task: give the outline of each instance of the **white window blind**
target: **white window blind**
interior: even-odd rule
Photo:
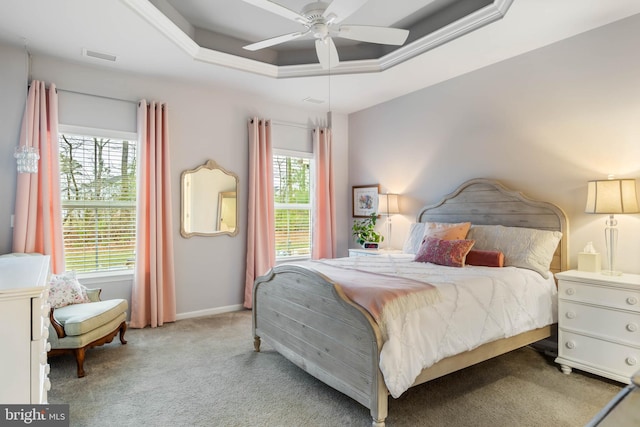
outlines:
[[[93,272],[132,269],[135,261],[136,192],[136,142],[122,139],[60,133],[59,138],[63,229],[64,239],[66,269],[81,272]]]
[[[302,153],[298,155],[284,154],[280,151],[274,150],[273,160],[274,184],[275,232],[276,258],[280,260],[295,257],[310,257],[311,249],[311,159]]]

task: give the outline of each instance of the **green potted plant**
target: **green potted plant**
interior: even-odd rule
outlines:
[[[352,234],[356,242],[362,246],[366,243],[381,243],[385,238],[379,233],[375,231],[375,226],[378,218],[376,212],[374,212],[366,218],[361,220],[355,220],[352,227]]]

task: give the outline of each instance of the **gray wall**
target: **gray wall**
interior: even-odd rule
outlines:
[[[33,55],[31,78],[54,83],[61,89],[134,101],[143,99],[168,102],[170,116],[171,164],[176,273],[177,310],[180,317],[214,313],[238,308],[242,304],[245,273],[247,184],[248,176],[247,120],[254,115],[281,121],[305,124],[327,122],[326,112],[306,111],[281,105],[243,93],[232,93],[223,88],[188,82],[156,78],[119,72],[112,69],[96,68],[58,60],[40,55]],[[234,237],[227,236],[182,238],[179,234],[180,192],[179,182],[181,171],[203,164],[208,159],[213,159],[221,166],[239,175],[239,234]],[[0,142],[0,244],[3,253],[11,250],[10,214],[13,210],[16,167],[11,154],[18,140],[18,131],[26,94],[27,76],[25,54],[19,50],[0,48],[0,69],[2,70],[0,108],[8,112],[0,117],[0,128],[5,136]],[[347,138],[348,128],[346,116],[334,116],[335,175],[338,183],[345,183],[348,178],[347,164],[348,158]],[[340,254],[347,255],[348,237],[349,190],[337,185],[338,226],[346,232],[339,233]],[[101,286],[105,297],[130,297],[131,278],[113,278],[107,281],[100,279],[82,281],[89,286]]]
[[[349,116],[350,185],[380,183],[383,190],[402,194],[401,209],[405,215],[394,217],[393,246],[401,247],[403,238],[419,207],[436,202],[466,180],[477,177],[497,179],[531,197],[552,202],[564,209],[570,220],[570,244],[571,266],[577,266],[577,254],[590,240],[605,257],[604,235],[605,216],[584,214],[587,180],[605,179],[610,172],[621,178],[640,178],[640,15],[632,17],[407,95]],[[622,271],[640,273],[640,215],[617,215],[620,231],[618,264]]]
[[[3,135],[0,139],[0,253],[10,252],[12,239],[11,217],[14,210],[16,178],[16,164],[13,154],[19,140],[20,130],[27,92],[27,60],[24,50],[5,46],[0,44],[0,135]]]

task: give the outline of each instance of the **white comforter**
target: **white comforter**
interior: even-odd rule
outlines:
[[[557,317],[556,288],[552,274],[548,280],[534,271],[513,267],[494,268],[467,266],[463,268],[446,267],[427,263],[413,262],[413,255],[386,255],[379,256],[344,258],[320,261],[330,265],[386,274],[393,274],[429,283],[435,286],[440,294],[439,302],[418,308],[412,308],[381,325],[383,335],[388,337],[381,350],[380,365],[387,387],[392,396],[397,398],[411,386],[421,371],[444,358],[473,349],[485,343],[504,338],[554,323]]]

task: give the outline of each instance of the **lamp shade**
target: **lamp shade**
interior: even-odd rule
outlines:
[[[378,205],[379,213],[386,216],[400,213],[398,202],[399,198],[399,194],[391,194],[388,193],[384,194],[379,194]]]
[[[604,214],[623,214],[636,213],[640,212],[638,204],[636,189],[636,183],[634,179],[611,179],[609,180],[596,180],[588,182],[588,188],[587,201],[585,209],[585,213]]]

